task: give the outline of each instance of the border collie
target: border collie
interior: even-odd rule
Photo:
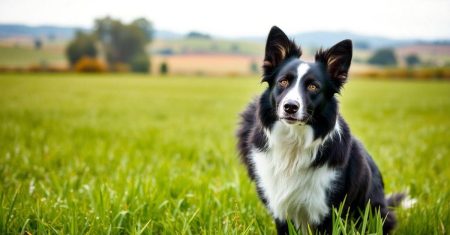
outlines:
[[[335,95],[339,93],[347,79],[352,57],[352,40],[343,40],[327,50],[320,50],[316,53],[314,62],[306,62],[300,59],[302,52],[299,46],[289,39],[282,30],[274,26],[269,33],[265,49],[262,81],[268,84],[267,89],[242,112],[242,118],[238,131],[238,148],[242,161],[246,166],[250,177],[256,184],[258,195],[274,218],[278,234],[288,234],[288,220],[304,232],[309,228],[322,233],[331,233],[332,225],[332,207],[336,208],[345,201],[344,208],[354,214],[364,210],[369,201],[373,209],[379,209],[384,222],[383,229],[385,235],[394,228],[396,221],[394,213],[387,207],[397,205],[403,198],[404,194],[398,194],[386,199],[382,177],[376,165],[361,143],[351,135],[349,127],[338,111],[338,102]]]

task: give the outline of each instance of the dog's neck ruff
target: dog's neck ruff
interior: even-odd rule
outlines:
[[[266,135],[268,140],[267,145],[267,150],[263,151],[253,148],[252,153],[252,160],[256,170],[257,184],[267,201],[267,205],[274,217],[282,221],[289,219],[292,220],[297,227],[305,228],[309,222],[310,225],[318,224],[329,212],[326,195],[337,175],[337,171],[325,165],[318,167],[311,167],[322,144],[335,138],[340,138],[340,127],[337,121],[333,130],[324,138],[314,139],[314,132],[312,127],[308,125],[289,126],[279,121],[274,124],[271,130],[265,130]]]

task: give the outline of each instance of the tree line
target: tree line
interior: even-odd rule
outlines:
[[[370,64],[382,66],[397,66],[398,64],[398,60],[394,50],[390,48],[383,48],[376,50],[373,54],[367,61]],[[413,67],[418,65],[422,63],[419,57],[415,54],[410,54],[405,57],[405,62],[408,67]]]
[[[66,55],[72,69],[79,71],[129,71],[146,73],[150,72],[150,61],[147,46],[152,42],[154,35],[154,28],[152,22],[144,18],[138,18],[127,24],[110,17],[95,19],[94,26],[94,30],[89,32],[83,31],[78,31],[75,36],[66,48]],[[388,66],[392,67],[398,65],[398,60],[393,49],[389,48],[383,48],[375,51],[371,57],[366,62],[373,65]],[[418,56],[414,54],[406,56],[405,61],[408,67],[418,66],[421,62]],[[210,35],[194,31],[187,34],[186,38],[194,38],[211,39]],[[160,72],[164,74],[168,72],[168,66],[164,61],[160,68]],[[35,40],[35,48],[39,50],[43,43]],[[363,43],[358,43],[355,47],[366,49],[367,45]],[[239,48],[237,44],[232,50],[237,52]],[[252,64],[252,72],[256,70]]]

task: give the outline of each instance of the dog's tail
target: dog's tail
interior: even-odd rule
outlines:
[[[411,208],[412,207],[417,203],[417,199],[413,198],[410,198],[407,193],[395,193],[390,195],[386,198],[387,206],[393,208],[397,207],[401,207],[407,209]]]
[[[406,198],[406,194],[404,193],[393,193],[395,194],[388,195],[386,199],[387,206],[390,207],[397,207],[401,205],[402,201]]]

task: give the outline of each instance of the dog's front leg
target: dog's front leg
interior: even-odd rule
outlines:
[[[282,221],[277,219],[275,219],[275,221],[277,232],[278,235],[287,235],[289,234],[288,223],[286,221]]]

